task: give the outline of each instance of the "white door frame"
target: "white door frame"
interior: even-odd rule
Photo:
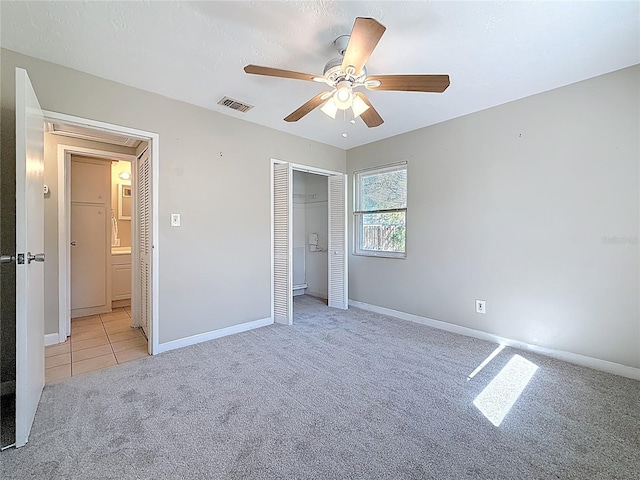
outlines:
[[[345,179],[345,203],[347,196],[347,185],[345,173],[285,161],[273,158],[271,158],[270,167],[270,189],[271,195],[270,199],[271,221],[271,277],[270,286],[271,312],[272,320],[275,320],[274,311],[274,221],[274,177],[273,173],[275,164],[290,164],[292,170],[308,173],[316,174],[328,177],[333,176],[343,176]],[[345,222],[345,227],[344,238],[347,239],[348,222]],[[291,290],[289,293],[291,302],[293,297],[293,293]],[[290,226],[293,218],[289,218]],[[349,259],[345,254],[345,262]],[[332,281],[328,275],[328,282]],[[345,282],[348,282],[348,278],[345,277]],[[290,203],[293,201],[290,199]],[[346,249],[346,241],[345,246]]]
[[[59,329],[58,333],[60,342],[64,342],[70,332],[70,248],[69,244],[70,220],[70,178],[67,174],[70,170],[70,159],[72,154],[77,154],[109,159],[129,161],[134,165],[137,160],[136,155],[118,154],[107,151],[59,144],[57,153],[58,173],[58,269]],[[152,257],[151,322],[149,326],[149,354],[158,353],[159,335],[159,314],[158,310],[159,270],[158,178],[159,166],[159,134],[50,111],[44,111],[45,121],[88,127],[103,132],[128,136],[148,142],[151,153],[152,219]],[[139,269],[132,268],[134,276],[132,300],[139,299]],[[132,241],[132,267],[139,256],[139,245]],[[132,167],[132,185],[137,189],[137,170]],[[137,202],[133,202],[136,214],[132,220],[132,232],[136,232],[134,222],[137,222]]]

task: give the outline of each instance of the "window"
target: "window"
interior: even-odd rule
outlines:
[[[354,173],[355,193],[354,216],[355,248],[355,255],[363,255],[406,258],[405,244],[406,240],[407,184],[407,167],[406,163],[359,171]]]

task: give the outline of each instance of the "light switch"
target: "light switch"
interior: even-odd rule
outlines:
[[[174,227],[179,227],[181,219],[180,218],[180,214],[173,213],[172,215],[171,213],[171,226]]]

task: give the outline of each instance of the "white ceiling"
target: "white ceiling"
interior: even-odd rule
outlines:
[[[640,2],[374,2],[370,1],[130,2],[0,2],[2,47],[317,141],[347,149],[640,63]],[[251,63],[321,75],[325,63],[337,55],[332,41],[340,35],[349,33],[356,16],[374,17],[388,28],[367,64],[369,74],[450,73],[451,85],[443,94],[399,92],[372,92],[366,93],[386,123],[370,130],[359,120],[356,125],[326,116],[317,109],[296,123],[283,122],[283,118],[324,88],[320,83],[246,75],[242,67]],[[255,106],[250,112],[241,113],[216,105],[224,94]]]

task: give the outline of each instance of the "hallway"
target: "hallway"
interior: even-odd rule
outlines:
[[[77,318],[72,320],[72,336],[64,343],[45,347],[45,383],[51,383],[62,379],[115,365],[147,356],[147,340],[140,329],[131,327],[131,312],[129,307],[113,309],[112,313]]]

